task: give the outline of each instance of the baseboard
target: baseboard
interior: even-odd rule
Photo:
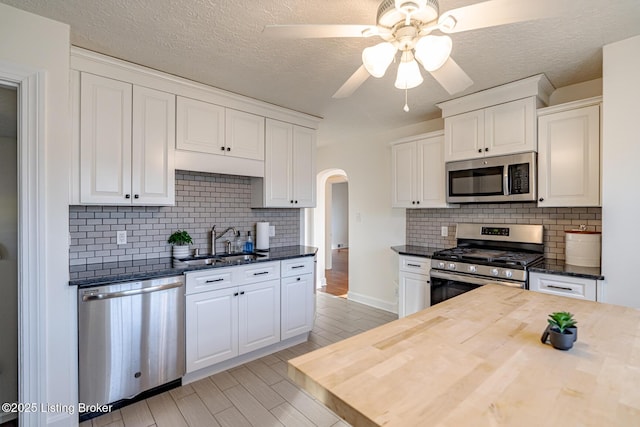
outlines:
[[[356,293],[352,291],[349,291],[347,297],[349,300],[367,305],[376,308],[396,314],[397,314],[397,303],[393,303],[361,294]]]

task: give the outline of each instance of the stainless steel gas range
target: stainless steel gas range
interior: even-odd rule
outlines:
[[[528,288],[528,268],[543,263],[543,225],[497,224],[475,224],[463,223],[456,226],[457,247],[434,252],[431,262],[431,305],[433,305],[483,285],[491,283],[526,289]]]

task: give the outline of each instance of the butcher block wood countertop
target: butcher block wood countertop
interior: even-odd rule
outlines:
[[[640,426],[640,311],[620,306],[577,300],[495,285],[487,285],[412,315],[288,361],[289,376],[352,425],[359,426],[596,426]],[[541,343],[540,337],[547,324],[547,315],[555,311],[571,311],[578,322],[578,340],[570,351],[561,351]]]

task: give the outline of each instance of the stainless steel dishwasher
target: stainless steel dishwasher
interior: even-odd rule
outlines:
[[[79,313],[79,402],[90,404],[107,404],[134,397],[142,392],[181,378],[185,371],[184,313],[184,276],[172,277],[79,289],[78,301]]]

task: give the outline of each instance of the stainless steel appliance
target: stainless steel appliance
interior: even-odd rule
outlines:
[[[518,201],[535,201],[537,196],[536,178],[537,174],[536,152],[527,153],[470,160],[450,162],[446,163],[446,200],[450,203],[507,202]]]
[[[431,306],[483,285],[491,283],[528,289],[528,268],[543,263],[543,225],[485,224],[464,224],[457,224],[456,231],[457,247],[434,252],[431,262],[430,280],[431,284]]]
[[[134,397],[142,392],[181,378],[185,373],[184,300],[184,276],[172,277],[79,289],[79,402],[90,404],[107,404]]]

